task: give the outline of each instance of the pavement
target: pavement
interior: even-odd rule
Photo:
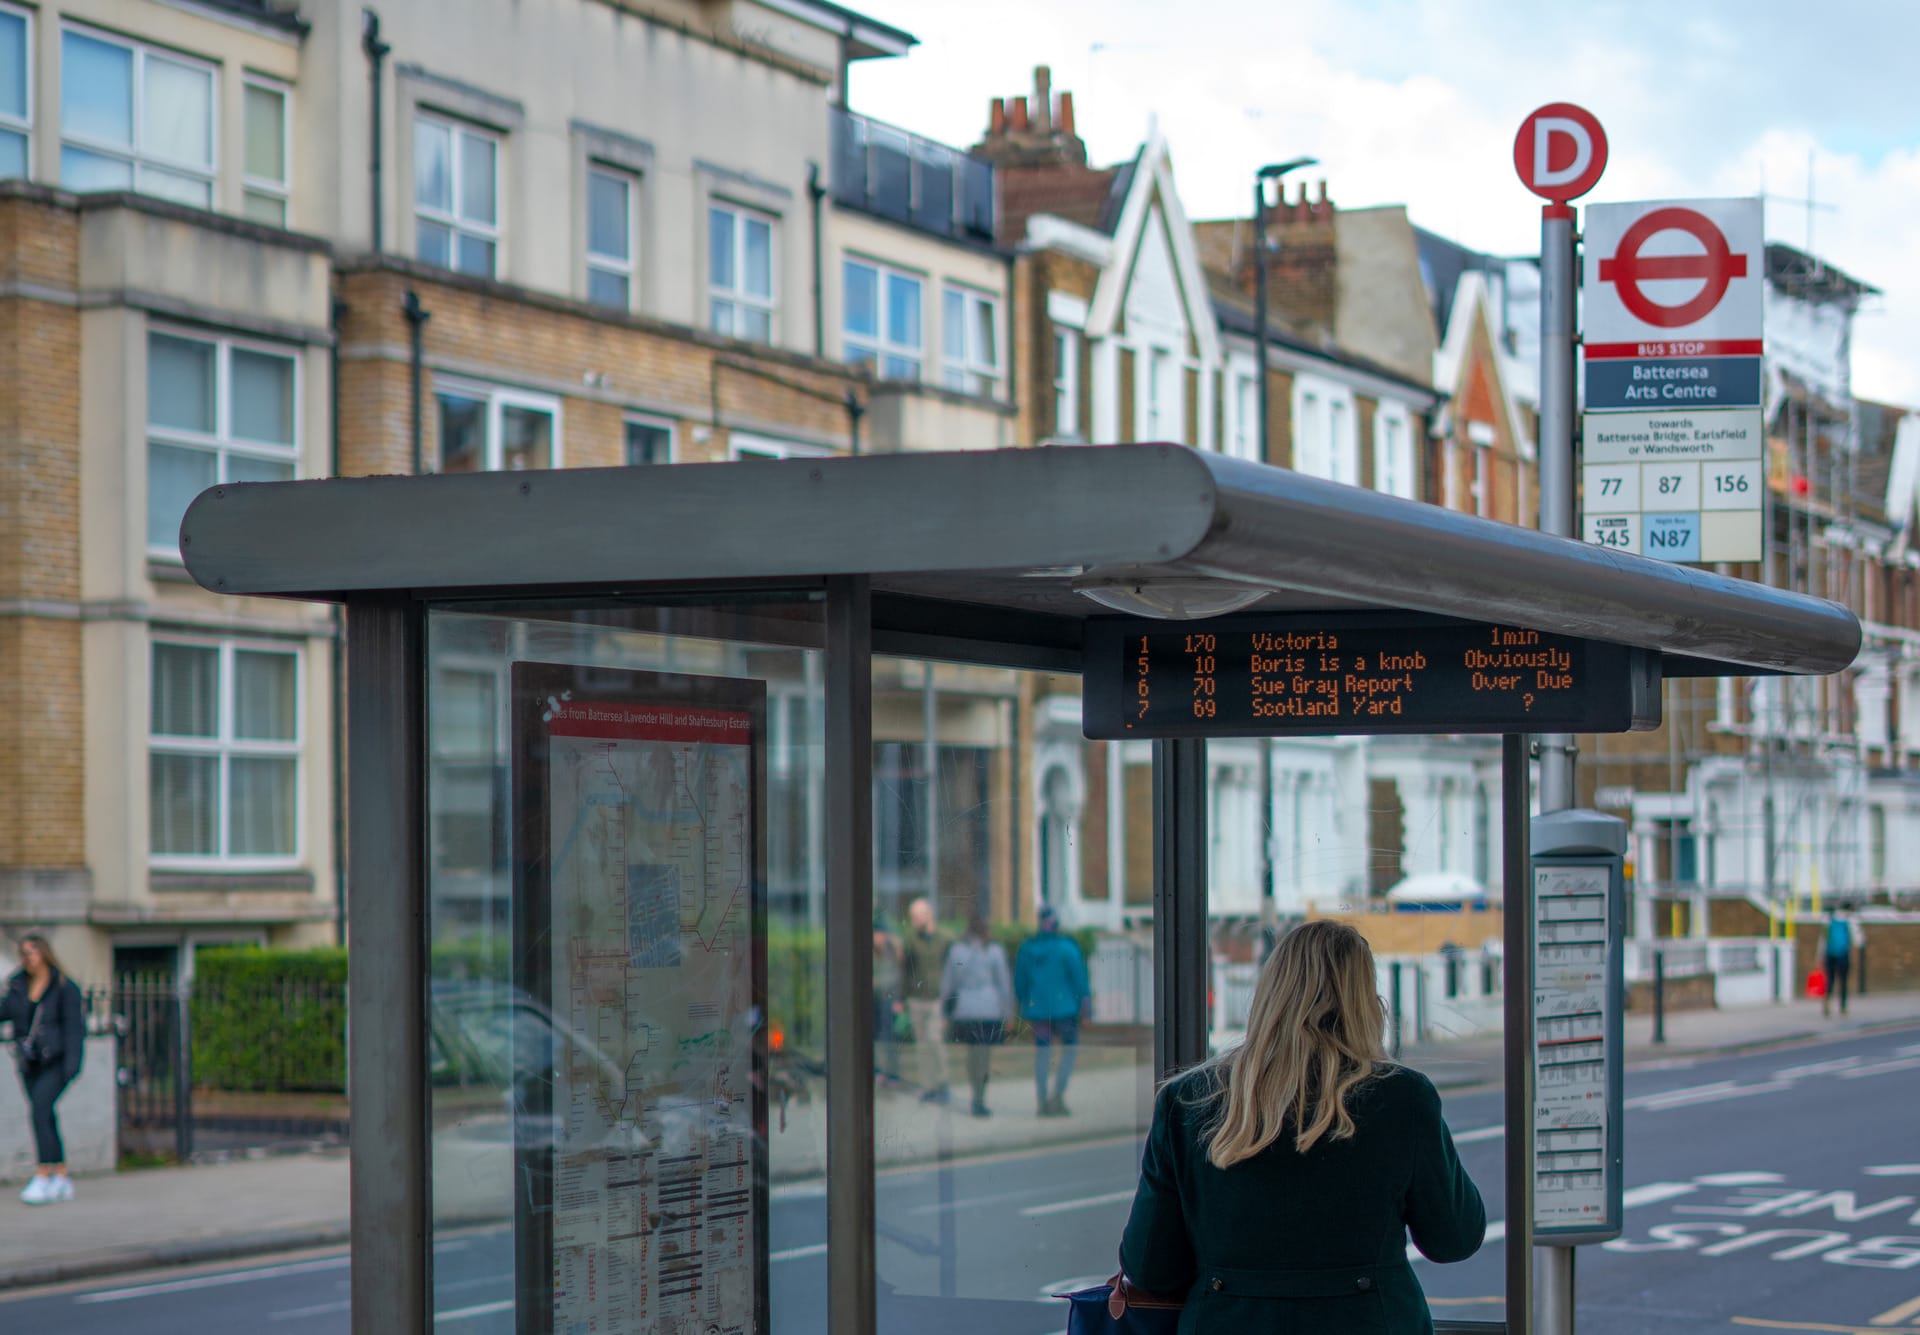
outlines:
[[[0,1196],[0,1291],[337,1244],[347,1239],[349,1163],[344,1152],[266,1157],[79,1177],[74,1202],[34,1208]],[[1034,1103],[1029,1050],[1012,1046],[999,1052],[988,1100],[996,1115],[976,1120],[960,1104],[944,1107],[922,1103],[913,1089],[881,1089],[876,1099],[876,1159],[882,1167],[901,1172],[917,1165],[960,1164],[1007,1152],[1136,1138],[1151,1087],[1140,1053],[1087,1045],[1070,1091],[1071,1118],[1039,1118]],[[1652,1043],[1650,1016],[1627,1016],[1629,1067],[1651,1071],[1706,1055],[1735,1053],[1806,1041],[1851,1039],[1920,1022],[1920,993],[1878,993],[1853,1000],[1849,1016],[1822,1018],[1818,1001],[1803,1000],[1741,1010],[1682,1012],[1667,1016],[1665,1044]],[[814,1193],[824,1165],[824,1111],[817,1095],[773,1112],[772,1162],[778,1195],[801,1200]],[[1459,1093],[1499,1083],[1502,1065],[1498,1034],[1407,1046],[1401,1057]],[[477,1138],[467,1181],[477,1184],[451,1213],[468,1222],[505,1215],[511,1154],[498,1139]],[[452,1204],[444,1163],[436,1162],[436,1205],[444,1217]],[[459,1148],[450,1142],[436,1145],[442,1155]]]

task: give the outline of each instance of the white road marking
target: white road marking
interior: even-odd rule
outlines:
[[[1131,1201],[1136,1193],[1132,1187],[1127,1190],[1026,1208],[1020,1212],[1025,1217],[1036,1218],[1112,1204]]]
[[[769,1193],[769,1199],[774,1201],[823,1198],[828,1194],[825,1182],[801,1182],[773,1187]]]
[[[1693,1193],[1697,1187],[1692,1183],[1656,1182],[1623,1191],[1623,1209],[1630,1209]],[[1507,1230],[1506,1220],[1488,1222],[1482,1249],[1504,1238]],[[1410,1241],[1405,1252],[1409,1261],[1418,1261],[1426,1259]]]
[[[1920,1057],[1907,1057],[1889,1060],[1840,1072],[1840,1078],[1855,1079],[1901,1071],[1920,1069]]]
[[[1880,1177],[1911,1176],[1920,1176],[1920,1164],[1909,1163],[1872,1166],[1862,1169],[1866,1175]]]
[[[917,1216],[929,1215],[986,1205],[1005,1204],[1053,1192],[1063,1188],[1077,1188],[1098,1185],[1107,1178],[1040,1187],[1032,1187],[990,1195],[960,1198],[946,1202],[936,1202],[911,1208],[907,1213]]]
[[[768,1259],[772,1262],[782,1262],[826,1254],[829,1246],[823,1243],[788,1249],[771,1253]]]
[[[349,1311],[352,1303],[344,1300],[299,1308],[276,1311],[269,1314],[269,1319],[273,1321],[297,1320],[313,1316]]]
[[[1697,1185],[1724,1187],[1779,1184],[1786,1181],[1784,1174],[1762,1171],[1735,1171],[1723,1173],[1695,1176],[1694,1181]]]
[[[1714,1085],[1697,1087],[1627,1100],[1625,1106],[1630,1109],[1655,1111],[1776,1092],[1792,1088],[1793,1081],[1776,1080],[1750,1086],[1739,1086],[1729,1082],[1718,1082]]]
[[[1505,1127],[1501,1125],[1494,1125],[1474,1129],[1455,1134],[1453,1138],[1456,1144],[1471,1143],[1504,1137]]]
[[[512,1310],[516,1304],[513,1298],[454,1310],[435,1313],[435,1322],[464,1320],[474,1317]]]
[[[1796,1079],[1838,1072],[1860,1064],[1866,1058],[1855,1055],[1783,1069],[1776,1072],[1775,1077],[1779,1079]]]
[[[210,1275],[88,1294],[75,1299],[76,1304],[97,1304],[130,1300],[155,1295],[198,1290],[349,1266],[349,1257],[333,1258]]]
[[[1697,1187],[1692,1183],[1658,1182],[1623,1191],[1623,1208],[1630,1209],[1692,1193]]]

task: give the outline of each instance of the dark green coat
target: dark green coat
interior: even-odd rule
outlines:
[[[1304,1154],[1293,1149],[1291,1132],[1254,1158],[1220,1171],[1207,1160],[1205,1138],[1216,1104],[1206,1099],[1216,1077],[1192,1072],[1161,1091],[1121,1252],[1123,1271],[1144,1291],[1169,1298],[1186,1296],[1179,1335],[1424,1335],[1431,1330],[1430,1309],[1406,1256],[1409,1233],[1425,1257],[1442,1262],[1465,1260],[1479,1250],[1487,1222],[1480,1194],[1460,1164],[1434,1088],[1424,1074],[1389,1065],[1351,1095],[1356,1134],[1342,1142],[1324,1138]]]

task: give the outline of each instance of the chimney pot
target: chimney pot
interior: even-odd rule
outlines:
[[[1073,135],[1075,131],[1074,108],[1073,95],[1071,91],[1063,91],[1059,96],[1059,109],[1057,121],[1058,130],[1067,135]]]
[[[1326,179],[1322,178],[1317,184],[1317,202],[1322,205],[1326,204],[1328,199]]]
[[[1017,133],[1026,132],[1030,127],[1028,98],[1018,97],[1009,100],[1009,117],[1012,130]]]
[[[1035,68],[1035,91],[1032,104],[1036,129],[1045,134],[1052,132],[1052,103],[1050,69],[1046,64]]]
[[[996,97],[990,100],[990,115],[989,138],[997,138],[1003,136],[1007,129],[1006,98]]]

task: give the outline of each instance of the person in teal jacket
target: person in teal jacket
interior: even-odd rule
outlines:
[[[1035,1072],[1038,1109],[1040,1116],[1067,1116],[1064,1095],[1074,1066],[1080,1025],[1091,998],[1086,964],[1076,940],[1059,932],[1057,912],[1050,906],[1040,908],[1038,932],[1021,945],[1016,957],[1014,985],[1021,1016],[1031,1025],[1035,1042]],[[1050,1055],[1057,1050],[1059,1055],[1051,1097],[1048,1092]]]
[[[1387,1062],[1382,1047],[1385,1020],[1370,950],[1356,929],[1333,921],[1313,921],[1284,937],[1261,970],[1243,1043],[1166,1084],[1159,1095],[1120,1255],[1124,1273],[1141,1291],[1184,1302],[1179,1335],[1285,1330],[1290,1335],[1431,1335],[1432,1323],[1425,1297],[1407,1258],[1408,1238],[1433,1262],[1463,1261],[1484,1241],[1486,1218],[1482,1198],[1458,1159],[1435,1088],[1423,1074]]]

